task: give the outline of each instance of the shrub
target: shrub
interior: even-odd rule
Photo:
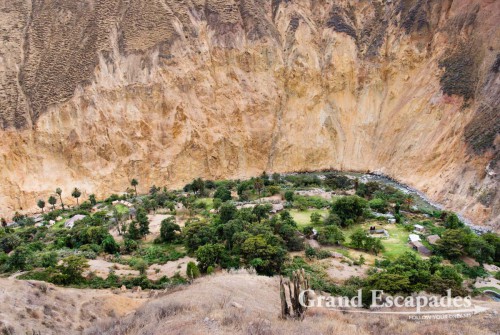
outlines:
[[[387,203],[384,199],[376,198],[369,201],[369,205],[372,210],[382,213],[386,213],[387,211]]]
[[[323,249],[321,249],[317,251],[317,258],[319,259],[323,259],[330,258],[332,255],[330,251]]]
[[[200,275],[200,271],[198,267],[194,262],[190,261],[187,265],[186,274],[189,279],[192,280],[199,277]],[[213,272],[213,269],[210,265],[210,267],[212,270]],[[208,272],[208,267],[207,270]]]
[[[311,246],[307,246],[305,250],[305,256],[309,259],[315,258],[317,255],[316,249],[312,248]]]
[[[367,201],[357,196],[347,196],[338,199],[333,203],[332,208],[332,212],[338,215],[341,221],[341,226],[346,226],[348,220],[356,221],[363,216],[364,211],[367,206]]]

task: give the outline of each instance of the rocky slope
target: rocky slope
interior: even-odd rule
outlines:
[[[464,214],[477,224],[498,224],[500,209],[500,195],[498,189],[500,122],[499,36],[500,2],[492,0],[444,0],[346,1],[310,0],[166,0],[152,1],[130,0],[4,0],[0,2],[0,191],[0,214],[9,215],[15,210],[32,208],[39,197],[46,196],[58,186],[68,191],[77,185],[87,194],[105,195],[124,189],[132,177],[139,177],[144,192],[150,184],[178,186],[198,176],[214,179],[251,176],[267,172],[334,169],[383,172],[426,193],[430,198]]]
[[[488,308],[487,312],[459,319],[425,320],[415,322],[406,316],[361,313],[348,313],[315,308],[309,309],[302,322],[280,319],[279,279],[239,273],[235,274],[219,274],[197,279],[192,285],[164,291],[146,291],[138,292],[62,288],[41,282],[1,279],[0,330],[1,334],[83,334],[87,335],[166,334],[302,334],[403,334],[407,335],[428,334],[466,334],[489,335],[497,334],[499,305],[495,302],[474,300],[474,305]]]

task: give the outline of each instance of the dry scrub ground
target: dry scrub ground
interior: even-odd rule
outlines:
[[[4,334],[30,334],[34,331],[41,334],[125,335],[130,334],[257,334],[406,334],[475,334],[499,334],[498,303],[475,300],[476,304],[492,308],[490,311],[461,320],[427,321],[415,322],[403,317],[382,315],[335,312],[311,308],[303,322],[279,320],[279,296],[277,279],[243,273],[214,275],[197,280],[191,285],[164,292],[142,292],[133,294],[128,292],[64,289],[37,282],[26,282],[14,280],[2,280],[0,315]]]

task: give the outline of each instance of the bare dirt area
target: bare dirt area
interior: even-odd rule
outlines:
[[[366,272],[370,267],[367,265],[358,266],[354,265],[350,265],[346,262],[342,262],[342,259],[334,258],[331,258],[320,261],[320,264],[326,266],[326,271],[329,277],[331,277],[334,281],[339,283],[343,282],[353,276],[362,277],[366,277]]]
[[[111,269],[114,269],[116,276],[138,276],[140,271],[133,270],[128,266],[117,263],[113,263],[102,259],[96,259],[94,260],[87,260],[90,267],[87,272],[93,272],[97,276],[103,278],[107,278],[108,275]]]
[[[150,234],[145,237],[146,241],[152,241],[160,235],[161,223],[164,220],[168,218],[173,216],[174,215],[162,214],[151,214],[153,215],[148,215],[149,222],[149,226]],[[184,227],[185,223],[186,220],[181,219],[175,216],[176,222],[181,228]]]
[[[61,288],[47,283],[35,281],[23,281],[12,279],[0,279],[0,334],[79,334],[99,319],[110,317],[122,317],[140,307],[147,300],[147,293],[140,294],[136,293],[104,290]]]
[[[410,321],[406,316],[338,312],[315,308],[310,308],[302,322],[279,319],[279,279],[240,272],[231,274],[222,273],[197,279],[192,285],[182,286],[172,290],[151,292],[147,291],[133,293],[129,291],[62,288],[41,282],[10,279],[0,279],[0,334],[68,334],[104,335],[111,334],[129,335],[184,334],[188,335],[211,334],[298,334],[399,334],[404,335],[431,334],[467,334],[484,335],[497,334],[499,303],[488,301],[474,300],[474,304],[489,308],[486,312],[462,319]]]
[[[188,262],[192,261],[196,263],[196,259],[187,256],[174,261],[170,261],[162,265],[156,264],[151,265],[147,271],[147,275],[149,279],[154,280],[158,280],[163,276],[172,277],[178,272],[183,276],[185,276]]]
[[[111,318],[98,322],[83,334],[94,335],[119,334],[123,335],[142,334],[184,334],[188,335],[203,334],[294,334],[354,334],[358,335],[379,334],[449,334],[453,333],[472,334],[495,334],[497,326],[495,316],[498,309],[494,303],[477,301],[477,303],[497,310],[493,310],[461,320],[428,320],[420,322],[409,321],[407,316],[401,316],[355,313],[345,313],[316,308],[309,309],[303,321],[280,320],[279,315],[280,308],[278,279],[242,273],[232,274],[223,273],[196,280],[194,284],[150,302],[124,318]]]

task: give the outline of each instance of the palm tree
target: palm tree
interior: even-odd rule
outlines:
[[[259,199],[262,189],[264,185],[264,184],[261,178],[256,178],[254,181],[254,188],[258,193]]]
[[[407,195],[404,200],[406,205],[407,205],[408,208],[411,208],[412,204],[413,206],[414,200],[413,198],[412,195]]]
[[[56,191],[56,195],[57,193],[60,199],[61,203],[61,205],[63,210],[65,209],[64,204],[62,200],[62,190],[61,188],[57,188]]]
[[[131,180],[131,186],[133,186],[135,190],[136,198],[137,196],[137,185],[139,184],[137,180],[135,178]]]
[[[46,204],[44,200],[40,199],[39,201],[38,199],[37,206],[42,210],[42,214],[44,213],[44,209],[45,205]]]
[[[52,196],[50,196],[48,200],[48,202],[51,206],[52,204],[52,210],[55,210],[55,205],[57,202],[57,201],[56,197]]]
[[[75,187],[71,195],[72,195],[72,197],[76,198],[77,202],[77,206],[79,206],[79,200],[78,200],[81,195],[81,191],[77,188]]]

